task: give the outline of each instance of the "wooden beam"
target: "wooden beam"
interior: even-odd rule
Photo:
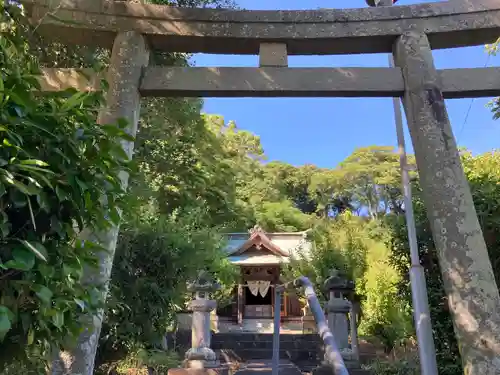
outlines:
[[[350,9],[327,9],[304,11],[246,11],[182,8],[125,1],[81,0],[21,0],[28,6],[30,17],[40,33],[51,40],[69,44],[82,44],[94,46],[110,47],[118,31],[135,30],[145,35],[152,49],[171,52],[238,54],[258,54],[261,43],[286,43],[289,55],[343,54],[366,53],[390,53],[395,39],[409,29],[425,30],[433,49],[478,45],[494,42],[500,34],[500,0],[450,1],[403,6]]]
[[[217,68],[147,67],[144,72],[140,90],[143,96],[176,97],[393,97],[402,95],[404,88],[403,78],[399,68],[284,68],[276,67],[254,68]],[[500,96],[500,67],[487,68],[451,69],[439,70],[444,96],[449,99]],[[40,82],[43,91],[60,91],[70,87],[80,90],[99,90],[101,77],[92,76],[88,70],[66,69],[44,69]]]

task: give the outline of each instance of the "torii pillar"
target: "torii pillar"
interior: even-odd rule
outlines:
[[[500,375],[500,298],[481,228],[478,221],[470,189],[462,167],[459,152],[452,131],[441,89],[441,83],[433,61],[431,48],[426,34],[418,31],[408,31],[398,38],[394,46],[394,58],[397,66],[402,69],[405,85],[403,103],[416,157],[424,201],[438,255],[446,293],[460,349],[465,375]]]
[[[143,69],[148,63],[150,54],[147,42],[144,36],[135,31],[125,31],[117,34],[113,45],[107,77],[109,88],[106,94],[106,105],[99,111],[98,124],[114,124],[121,119],[126,120],[128,125],[125,130],[132,136],[136,137],[139,119],[141,97],[139,91],[139,87]],[[71,374],[90,375],[94,374],[94,363],[104,313],[101,309],[96,316],[89,315],[85,317],[86,328],[81,334],[75,347],[69,352],[62,352],[54,362],[51,371],[52,375],[67,375]],[[84,271],[83,284],[105,286],[102,298],[105,302],[118,236],[119,226],[113,226],[105,232],[93,232],[92,228],[87,228],[81,235],[82,240],[87,238],[99,243],[105,250],[97,254],[99,265],[97,269],[86,267]],[[123,141],[122,146],[125,153],[131,160],[134,142]],[[121,183],[125,190],[128,185],[128,174],[123,170],[120,174]]]

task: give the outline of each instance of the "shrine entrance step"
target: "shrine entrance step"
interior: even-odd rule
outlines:
[[[243,364],[241,368],[234,375],[272,375],[272,360],[251,360]],[[280,360],[279,365],[279,375],[302,375],[301,371],[295,364],[288,360]]]

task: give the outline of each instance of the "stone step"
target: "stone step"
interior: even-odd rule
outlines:
[[[334,369],[328,366],[320,366],[312,370],[306,370],[302,369],[303,373],[308,373],[312,375],[335,375],[333,370]],[[349,364],[346,363],[348,369],[349,375],[372,375],[371,371],[364,369],[363,369],[358,366],[354,368],[350,368]]]
[[[238,350],[255,349],[255,348],[272,350],[273,344],[273,334],[248,334],[240,333],[236,334],[232,333],[228,334],[217,334],[212,335],[211,344],[212,349],[221,349],[230,348],[234,350]],[[280,347],[285,350],[294,350],[321,351],[323,346],[321,340],[318,335],[280,335]]]
[[[268,360],[253,360],[249,361],[236,372],[235,375],[272,375],[272,362]],[[288,360],[281,360],[279,364],[279,375],[302,375],[301,370],[292,362]]]
[[[371,371],[365,369],[357,368],[355,369],[348,369],[349,375],[373,375]],[[315,374],[309,371],[306,371],[302,370],[303,373],[307,373],[312,375],[316,375]],[[333,371],[333,370],[327,375],[335,375]]]
[[[230,348],[234,350],[262,349],[272,350],[273,346],[273,340],[257,341],[232,341],[216,340],[212,340],[211,345],[212,349],[223,349]],[[286,350],[296,350],[319,351],[323,351],[323,346],[321,342],[297,341],[293,342],[285,341],[280,340],[280,348]]]
[[[216,340],[233,341],[250,341],[248,342],[257,341],[272,341],[273,335],[272,333],[261,333],[239,332],[237,333],[214,333],[212,336],[212,341]],[[318,334],[280,334],[280,342],[294,342],[298,341],[305,342],[317,342],[321,343],[321,340]]]
[[[282,349],[280,352],[280,358],[285,360],[296,361],[320,361],[323,357],[323,353],[318,351],[296,350],[286,350]],[[258,359],[266,360],[270,360],[272,357],[272,350],[259,348],[251,349],[236,350],[233,348],[229,350],[234,354],[232,355],[243,361],[260,360]]]
[[[279,373],[281,375],[303,375],[307,374],[312,375],[335,375],[332,368],[323,366],[320,368],[317,366],[310,365],[310,367],[304,366],[299,363],[292,362],[288,360],[280,360]],[[241,366],[240,369],[235,372],[234,375],[272,375],[272,360],[252,360]],[[372,375],[370,371],[358,367],[354,368],[349,368],[348,366],[349,375]]]

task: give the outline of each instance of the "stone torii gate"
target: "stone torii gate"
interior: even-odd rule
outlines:
[[[100,123],[111,123],[121,117],[129,121],[131,135],[136,133],[141,96],[216,97],[402,97],[413,144],[426,205],[466,374],[475,375],[498,375],[500,371],[500,298],[467,181],[463,172],[455,139],[452,133],[444,99],[500,95],[500,68],[452,69],[436,70],[431,49],[453,48],[491,43],[500,35],[500,2],[496,0],[459,0],[407,6],[301,11],[242,11],[180,8],[118,1],[82,0],[24,0],[32,21],[47,39],[68,44],[82,44],[112,49],[108,80],[107,105],[99,116]],[[148,66],[148,50],[174,52],[232,54],[259,54],[259,67],[221,68]],[[287,68],[287,55],[359,54],[357,53],[393,53],[396,68]],[[99,77],[89,78],[74,69],[45,69],[41,84],[45,91],[56,91],[71,87],[82,90],[98,90]],[[85,353],[94,353],[100,325],[95,332],[89,332],[78,349]],[[113,255],[102,255],[100,280],[108,280]],[[93,358],[90,364],[74,362],[71,373],[92,374]],[[115,250],[117,227],[102,238],[110,249]],[[126,151],[131,155],[133,144],[126,144]]]

